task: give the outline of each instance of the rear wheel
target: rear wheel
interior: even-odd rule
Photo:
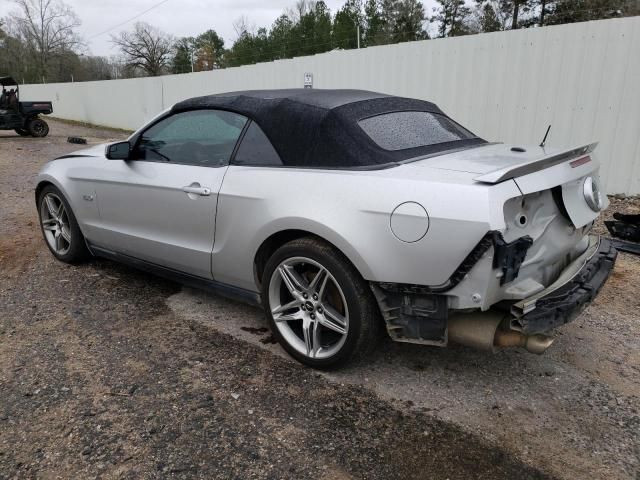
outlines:
[[[379,336],[380,319],[373,295],[367,284],[344,256],[329,244],[314,238],[306,237],[289,242],[276,251],[266,264],[263,277],[262,298],[271,329],[275,337],[286,351],[300,362],[315,368],[337,367],[364,355],[374,347]]]
[[[66,263],[79,263],[89,258],[90,254],[86,246],[85,240],[80,230],[76,219],[68,203],[60,191],[54,185],[48,185],[40,192],[38,200],[38,211],[40,219],[41,230],[48,247],[52,253],[57,259]]]
[[[32,118],[27,124],[27,128],[30,134],[34,137],[44,137],[48,134],[49,130],[48,124],[43,120],[39,118]]]
[[[17,128],[16,127],[15,132],[21,136],[27,136],[31,135],[29,131],[25,129],[21,128]]]

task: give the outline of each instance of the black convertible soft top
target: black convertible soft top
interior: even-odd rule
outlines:
[[[282,90],[262,90],[233,92],[192,98],[178,103],[172,108],[173,112],[207,108],[223,109],[241,114],[256,122],[262,129],[273,145],[285,166],[332,168],[366,168],[388,166],[412,158],[487,142],[477,137],[398,150],[386,150],[377,145],[358,124],[360,120],[391,112],[414,111],[445,115],[435,104],[425,101],[357,90],[286,89]]]

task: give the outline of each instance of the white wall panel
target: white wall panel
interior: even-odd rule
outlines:
[[[640,194],[640,17],[627,18],[424,41],[323,54],[216,71],[148,78],[98,82],[26,85],[20,89],[24,99],[54,101],[54,116],[108,126],[135,129],[165,108],[182,99],[219,92],[248,89],[302,87],[304,72],[313,72],[315,88],[361,88],[434,101],[454,118],[487,140],[539,144],[548,124],[552,124],[548,146],[567,146],[599,140],[597,155],[603,165],[602,175],[609,193]]]

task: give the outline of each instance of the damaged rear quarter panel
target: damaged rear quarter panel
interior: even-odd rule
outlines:
[[[384,170],[351,172],[289,168],[285,169],[229,166],[220,194],[217,219],[218,225],[213,256],[217,280],[256,289],[253,273],[253,257],[246,252],[255,252],[270,235],[288,229],[306,230],[323,238],[341,250],[368,281],[437,285],[444,283],[489,230],[504,228],[503,204],[507,199],[521,195],[515,183],[510,181],[495,185],[486,185],[473,182],[468,174],[413,167],[409,164]],[[419,202],[429,214],[429,230],[424,237],[413,243],[401,242],[392,232],[390,222],[391,214],[398,205],[408,201]],[[287,195],[282,195],[283,176],[286,180]],[[252,185],[251,191],[246,190],[248,183]]]

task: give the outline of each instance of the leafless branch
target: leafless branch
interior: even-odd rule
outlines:
[[[167,66],[173,49],[173,40],[170,36],[148,24],[143,22],[136,23],[132,32],[122,32],[117,36],[111,36],[112,43],[118,46],[125,58],[125,63],[130,67],[137,67],[143,69],[148,75],[155,76],[162,74],[164,70]]]
[[[74,50],[82,46],[81,40],[74,30],[82,24],[72,9],[61,0],[12,0],[19,9],[10,16],[13,33],[29,47],[37,58],[42,75],[46,75],[49,62],[52,57]]]

